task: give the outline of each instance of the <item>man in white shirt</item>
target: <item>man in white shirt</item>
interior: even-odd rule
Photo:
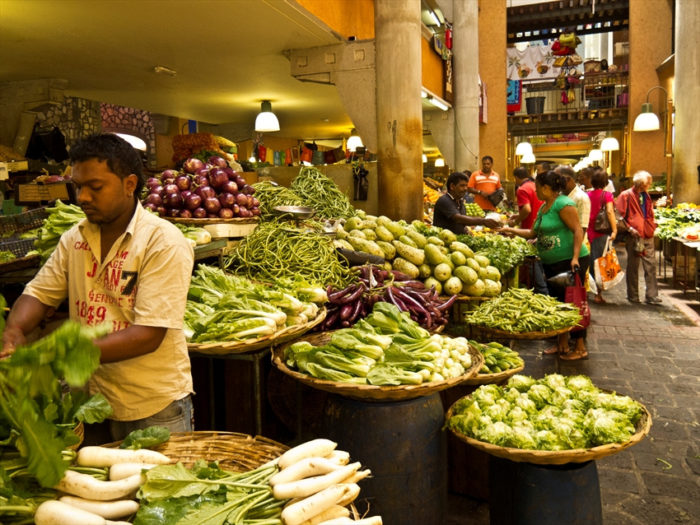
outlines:
[[[133,430],[153,425],[167,426],[171,431],[192,431],[192,381],[188,351],[183,329],[183,318],[193,263],[193,249],[178,229],[172,224],[146,211],[137,199],[144,182],[140,156],[127,142],[113,134],[101,134],[80,140],[70,148],[72,180],[76,188],[78,202],[87,218],[62,235],[57,248],[14,304],[3,335],[3,354],[7,354],[25,341],[25,336],[39,324],[50,309],[56,308],[67,298],[70,318],[86,325],[109,325],[110,333],[94,341],[101,351],[101,364],[89,382],[90,391],[102,393],[114,409],[110,429],[113,439],[122,439]]]
[[[587,193],[576,183],[574,170],[570,166],[560,165],[554,170],[565,179],[565,191],[568,197],[574,201],[578,214],[580,223],[583,230],[583,242],[586,242],[586,233],[590,218],[591,203]]]

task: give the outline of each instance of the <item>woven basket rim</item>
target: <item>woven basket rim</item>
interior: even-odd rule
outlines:
[[[306,340],[321,342],[330,338],[332,332],[318,332],[274,348],[272,352],[272,363],[281,371],[308,386],[324,391],[363,401],[400,401],[413,399],[426,396],[463,383],[478,373],[484,362],[483,355],[469,344],[469,350],[473,365],[461,376],[454,378],[415,385],[382,386],[345,383],[318,379],[289,368],[284,361],[284,355],[286,348],[295,342]]]
[[[570,331],[577,326],[577,325],[544,332],[511,332],[494,328],[473,324],[468,325],[480,331],[485,335],[492,335],[512,339],[534,340],[550,338]]]
[[[448,427],[450,431],[459,439],[472,446],[491,455],[517,462],[524,462],[545,465],[560,465],[570,463],[581,463],[606,457],[625,449],[641,441],[649,432],[652,425],[651,415],[645,405],[639,403],[643,410],[643,414],[637,424],[635,433],[625,443],[613,443],[585,449],[575,449],[556,451],[534,450],[499,446],[478,440]],[[445,416],[446,423],[452,417],[455,405],[467,395],[452,403]],[[603,389],[598,389],[604,392],[610,392]]]
[[[199,343],[187,343],[188,351],[203,354],[215,355],[238,354],[252,352],[269,346],[282,344],[294,338],[301,336],[318,325],[325,319],[327,312],[326,307],[321,307],[315,318],[302,325],[293,325],[286,327],[272,335],[261,337],[251,341],[223,342]]]
[[[478,374],[467,380],[464,384],[471,385],[481,385],[486,384],[499,383],[524,370],[525,366],[524,361],[522,366],[515,368],[506,370],[499,373],[487,374]]]
[[[221,468],[240,471],[244,468],[253,469],[277,458],[289,448],[283,444],[262,436],[253,436],[242,433],[222,431],[194,431],[190,432],[172,432],[169,441],[151,448],[169,457],[174,462],[179,462],[188,467],[200,459],[208,461],[218,461]],[[123,441],[115,441],[101,446],[112,448],[117,448]]]
[[[260,222],[259,217],[237,217],[225,219],[221,218],[184,218],[162,217],[170,222],[195,225],[233,224],[256,224]]]

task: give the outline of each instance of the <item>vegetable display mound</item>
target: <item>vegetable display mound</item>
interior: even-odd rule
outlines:
[[[401,385],[418,385],[425,382],[440,381],[461,376],[472,364],[468,341],[464,337],[452,338],[438,334],[432,335],[411,319],[408,313],[400,311],[395,305],[378,301],[374,306],[371,314],[351,327],[334,331],[327,344],[315,346],[307,341],[296,342],[287,348],[284,356],[287,366],[319,379],[345,383],[396,386]]]
[[[283,278],[300,279],[313,284],[326,286],[345,287],[356,279],[347,266],[342,264],[331,239],[319,230],[293,227],[291,223],[282,221],[270,221],[258,225],[254,231],[244,238],[226,260],[226,267],[249,278],[267,282],[274,282]]]
[[[477,440],[504,447],[523,449],[555,451],[577,449],[585,449],[602,445],[627,442],[636,432],[636,426],[644,412],[642,406],[631,398],[599,390],[588,377],[581,375],[567,377],[557,374],[550,374],[539,380],[523,375],[514,375],[503,388],[494,384],[481,386],[469,396],[461,399],[454,405],[453,414],[447,423],[448,428]]]
[[[252,185],[256,192],[255,194],[259,201],[260,216],[261,220],[267,220],[275,217],[274,208],[278,206],[302,206],[305,204],[302,198],[290,189],[269,181],[262,181]]]
[[[48,216],[39,230],[34,244],[40,255],[42,264],[45,263],[58,244],[62,234],[70,229],[79,222],[85,218],[85,214],[78,206],[70,204],[65,204],[58,199],[55,206],[47,208]]]
[[[355,210],[346,194],[339,189],[335,182],[322,173],[316,167],[302,167],[299,173],[290,186],[292,191],[303,198],[305,205],[315,209],[317,217],[328,219],[349,218],[355,214]]]
[[[573,304],[561,302],[550,296],[534,293],[531,289],[513,288],[505,292],[499,297],[483,303],[464,317],[467,323],[514,333],[547,332],[573,327],[578,324],[581,319],[579,308]]]
[[[471,235],[458,235],[457,239],[467,245],[475,252],[485,255],[489,258],[491,264],[497,268],[503,274],[510,272],[512,269],[522,264],[526,257],[536,255],[536,250],[534,246],[521,237],[507,237],[496,234],[476,231]]]
[[[680,236],[682,231],[687,228],[694,225],[700,224],[700,207],[690,203],[679,203],[676,207],[670,208],[656,208],[654,211],[655,215],[655,219],[658,225],[655,236],[664,240],[668,240]]]
[[[498,342],[482,343],[475,341],[470,341],[471,345],[481,352],[484,357],[484,364],[478,374],[497,374],[505,371],[519,368],[524,366],[524,362],[518,353]]]
[[[300,280],[286,280],[276,286],[255,283],[245,277],[229,274],[218,268],[199,264],[191,280],[184,316],[185,332],[189,342],[196,343],[240,341],[253,341],[264,336],[271,336],[288,326],[305,324],[318,315],[319,307],[316,303],[322,304],[328,299],[323,289],[314,287]]]

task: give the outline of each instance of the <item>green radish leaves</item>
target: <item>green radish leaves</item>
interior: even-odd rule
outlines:
[[[135,430],[128,434],[119,447],[125,449],[131,449],[136,450],[142,448],[150,448],[165,442],[169,440],[170,436],[170,431],[167,427],[159,426],[152,426],[147,428]]]

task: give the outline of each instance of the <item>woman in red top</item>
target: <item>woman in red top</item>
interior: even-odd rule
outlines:
[[[602,170],[596,170],[591,177],[591,183],[593,187],[588,193],[591,204],[590,218],[587,231],[587,235],[591,246],[591,260],[593,261],[602,256],[608,240],[614,241],[617,234],[617,223],[614,208],[614,198],[612,194],[604,190],[608,182],[607,174]],[[606,212],[610,223],[612,227],[612,231],[610,235],[594,231],[595,219],[602,206],[605,206]],[[598,287],[594,302],[599,303],[604,303],[605,301],[602,296],[602,288]],[[592,278],[595,278],[594,269],[595,264],[591,264],[590,271]]]

